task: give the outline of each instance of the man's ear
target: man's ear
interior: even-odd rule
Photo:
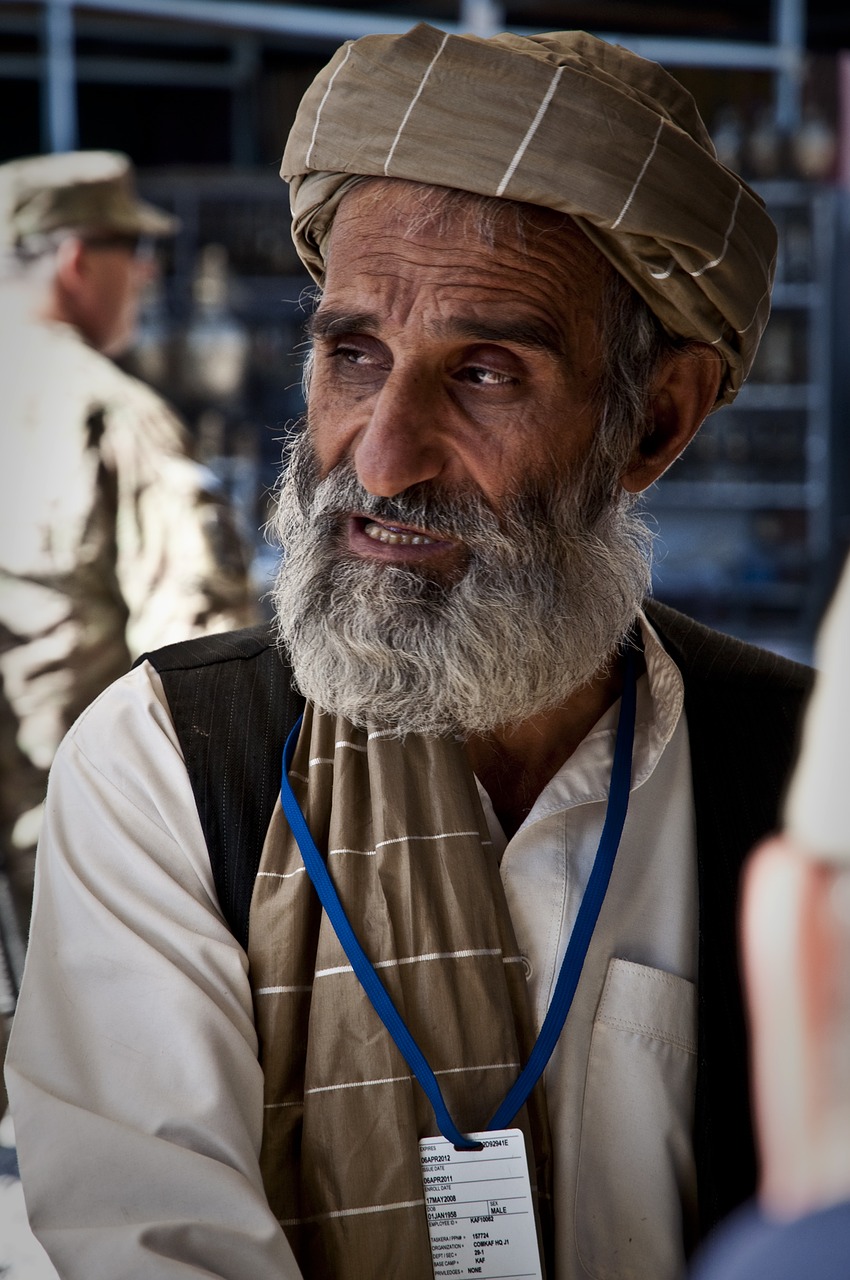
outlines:
[[[60,242],[56,251],[52,283],[52,318],[67,322],[85,331],[87,317],[92,306],[91,261],[85,243],[78,237],[69,235]]]
[[[85,253],[85,246],[82,240],[74,235],[68,235],[61,240],[56,250],[55,265],[56,277],[65,288],[74,288],[75,282],[84,275],[86,270]]]
[[[665,361],[653,384],[650,399],[650,425],[621,478],[622,488],[633,493],[642,492],[658,479],[682,452],[693,437],[716,401],[722,374],[722,366],[719,354],[707,344],[695,343],[671,354]]]

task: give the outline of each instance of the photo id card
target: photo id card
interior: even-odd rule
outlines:
[[[458,1151],[444,1136],[422,1139],[419,1144],[435,1280],[451,1277],[479,1277],[483,1280],[543,1280],[524,1140],[520,1129],[506,1129],[468,1135],[485,1145],[482,1151]]]

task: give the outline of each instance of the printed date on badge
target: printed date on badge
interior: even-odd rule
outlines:
[[[445,1137],[421,1139],[419,1146],[435,1280],[451,1277],[477,1276],[484,1280],[542,1280],[536,1228],[524,1140],[520,1129],[509,1129],[468,1135],[483,1144],[483,1151],[457,1151]]]

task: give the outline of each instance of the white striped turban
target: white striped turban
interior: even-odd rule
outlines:
[[[489,39],[449,35],[422,23],[403,36],[375,35],[344,44],[305,92],[288,140],[280,173],[290,184],[294,242],[313,279],[323,280],[323,250],[340,198],[353,181],[364,176],[399,178],[534,204],[571,215],[589,238],[646,301],[670,334],[716,347],[726,367],[717,405],[731,401],[748,373],[769,314],[777,234],[760,197],[716,159],[715,150],[690,94],[657,64],[582,32],[559,32],[531,37],[502,34]]]

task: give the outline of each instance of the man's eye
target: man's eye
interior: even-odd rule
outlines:
[[[486,367],[476,366],[470,366],[462,370],[462,377],[467,381],[476,385],[487,386],[493,386],[510,385],[514,383],[515,379],[506,373]]]
[[[373,362],[373,357],[368,353],[358,348],[343,346],[338,346],[329,353],[331,358],[345,363],[356,364],[368,364]]]

